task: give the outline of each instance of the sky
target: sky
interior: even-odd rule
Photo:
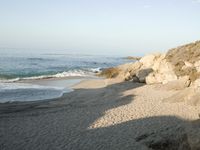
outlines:
[[[28,53],[33,52],[39,53],[43,52],[56,53],[69,53],[92,54],[125,55],[141,55],[156,52],[164,52],[169,49],[180,45],[200,40],[200,0],[0,0],[0,53],[5,51],[16,52],[20,51]]]

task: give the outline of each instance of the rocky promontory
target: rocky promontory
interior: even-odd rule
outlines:
[[[170,49],[167,53],[163,54],[150,54],[143,57],[137,61],[133,63],[124,64],[116,67],[107,69],[102,72],[102,75],[106,75],[107,77],[116,78],[123,80],[128,81],[140,82],[148,84],[162,84],[165,89],[172,90],[177,90],[180,92],[164,101],[176,102],[174,101],[185,101],[193,105],[200,104],[200,46],[200,41],[196,41],[196,42],[185,45],[172,49]]]

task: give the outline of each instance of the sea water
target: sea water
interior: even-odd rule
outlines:
[[[116,66],[120,64],[131,62],[121,57],[102,56],[69,54],[24,54],[20,53],[16,54],[8,53],[4,53],[0,55],[0,103],[4,102],[25,101],[32,101],[55,98],[61,96],[65,93],[70,91],[69,86],[78,82],[83,78],[90,77],[94,77],[96,73],[100,71],[105,68]],[[58,85],[59,82],[63,84]]]

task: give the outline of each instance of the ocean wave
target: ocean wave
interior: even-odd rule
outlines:
[[[81,70],[76,70],[66,71],[54,74],[48,75],[30,76],[32,77],[19,77],[11,79],[8,79],[4,78],[0,79],[1,84],[2,83],[6,83],[15,82],[22,80],[37,80],[44,79],[57,78],[72,77],[85,77],[94,76],[96,72],[97,73],[101,71],[101,68],[93,68],[89,69]]]
[[[20,78],[12,78],[14,79],[6,78],[3,77],[2,79],[0,76],[0,83],[5,83],[16,82],[20,80]]]
[[[52,75],[43,75],[39,76],[29,77],[21,78],[26,80],[29,79],[27,80],[32,79],[41,79],[56,78],[71,77],[80,77],[89,76],[93,74],[90,74],[81,70],[75,70],[73,71],[67,71],[66,73],[66,71]]]

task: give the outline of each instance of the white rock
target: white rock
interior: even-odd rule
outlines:
[[[118,74],[118,78],[120,78],[126,80],[131,80],[132,78],[133,77],[134,77],[139,70],[142,64],[141,63],[137,61],[138,62],[133,63],[129,63],[118,66],[118,68],[120,71],[119,76]]]
[[[150,54],[152,55],[147,55],[143,57],[138,61],[143,64],[143,68],[151,68],[153,66],[155,58],[156,58],[156,55]]]
[[[156,71],[159,70],[161,63],[165,58],[165,54],[160,54],[162,55],[157,56],[155,60],[154,61],[152,68],[155,72]]]
[[[150,74],[146,77],[146,83],[148,84],[161,83],[165,84],[171,81],[177,80],[178,78],[175,73],[173,69],[173,65],[172,67],[171,63],[167,62],[166,59],[165,60],[163,56],[162,57],[157,59],[154,64],[153,68],[154,72]]]

